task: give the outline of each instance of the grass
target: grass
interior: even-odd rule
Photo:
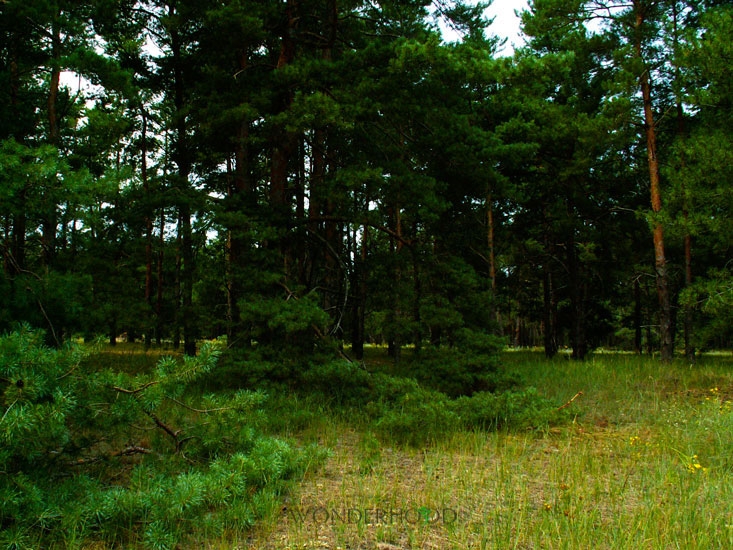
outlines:
[[[457,432],[426,448],[402,448],[384,445],[358,420],[318,414],[314,426],[300,426],[307,438],[332,448],[332,455],[323,468],[309,473],[285,503],[240,544],[263,549],[311,548],[376,549],[421,548],[678,548],[733,548],[733,362],[730,356],[704,358],[693,368],[681,362],[666,367],[651,359],[619,354],[598,354],[583,364],[560,358],[550,361],[536,353],[508,352],[502,357],[506,369],[534,386],[560,406],[582,391],[572,406],[576,416],[570,424],[538,432],[505,433]],[[208,541],[211,548],[224,547],[221,542]]]
[[[533,431],[482,431],[448,430],[439,441],[416,447],[399,446],[356,411],[322,403],[323,396],[274,391],[269,396],[261,422],[267,431],[304,447],[313,442],[332,451],[325,464],[315,461],[287,495],[261,494],[259,507],[264,518],[249,531],[235,510],[223,531],[211,531],[203,520],[181,548],[336,549],[444,549],[565,548],[714,549],[733,548],[733,355],[704,356],[694,367],[680,361],[668,367],[651,358],[600,352],[581,364],[562,357],[547,361],[541,353],[508,350],[501,357],[505,376],[535,387],[540,394],[571,413],[568,423]],[[150,371],[164,353],[154,349],[142,354],[138,345],[120,345],[115,348],[101,347],[93,358],[95,368],[121,369],[130,374]],[[366,364],[368,371],[392,369],[381,350],[372,350]],[[89,541],[66,540],[63,547],[100,548]],[[198,385],[193,391],[211,391]]]

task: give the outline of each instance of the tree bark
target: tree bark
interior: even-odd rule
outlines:
[[[660,353],[662,362],[670,363],[674,356],[674,343],[672,327],[672,316],[668,274],[665,253],[664,228],[659,216],[662,210],[662,205],[659,162],[657,154],[657,130],[653,110],[651,81],[648,68],[645,68],[639,77],[639,81],[643,104],[644,121],[648,166],[650,181],[650,194],[652,210],[654,215],[653,224],[653,239],[657,295],[659,304],[659,321]],[[646,22],[644,8],[642,0],[634,0],[634,7],[636,14],[635,24],[636,38],[635,48],[638,59],[644,62],[642,50],[642,32]]]
[[[280,126],[275,133],[272,145],[272,154],[270,176],[270,201],[277,214],[283,215],[287,206],[287,186],[288,166],[295,148],[296,142],[294,133]],[[297,19],[298,0],[287,0],[285,11],[287,20],[282,33],[280,51],[275,69],[279,70],[294,62],[296,50],[296,41],[294,35]],[[278,112],[283,113],[289,109],[292,103],[293,95],[292,90],[288,89],[280,93]]]
[[[146,204],[145,205],[145,214],[144,218],[145,230],[145,302],[148,307],[148,312],[150,312],[152,307],[153,279],[153,217],[151,209],[151,196],[149,184],[147,165],[147,113],[143,107],[141,113],[142,120],[141,137],[141,177]],[[151,319],[148,319],[145,325],[145,349],[149,349],[152,341],[152,335],[153,323]]]
[[[159,248],[157,256],[156,305],[155,303],[156,324],[156,343],[160,346],[162,342],[164,324],[163,319],[163,307],[164,271],[163,266],[164,262],[165,242],[165,210],[161,207],[160,211]]]
[[[6,271],[11,278],[26,269],[26,232],[27,228],[26,215],[26,185],[18,193],[12,216],[12,231],[11,244],[12,258],[6,262]],[[20,113],[18,107],[18,99],[20,84],[18,65],[18,34],[13,32],[10,44],[10,93],[11,111],[16,119],[20,119]],[[15,139],[22,140],[23,136],[18,135]]]
[[[187,120],[185,110],[186,105],[181,38],[178,29],[174,28],[171,31],[171,51],[173,59],[174,87],[174,105],[175,109],[174,122],[175,134],[173,159],[178,169],[177,175],[179,223],[181,270],[181,308],[180,315],[184,344],[184,354],[191,356],[196,355],[195,324],[193,305],[193,275],[195,271],[192,235],[189,178],[191,171],[191,162],[187,134]],[[169,7],[169,15],[175,16],[175,9],[172,3]]]
[[[357,360],[362,360],[364,354],[365,332],[365,311],[367,291],[367,286],[366,281],[367,277],[366,268],[367,254],[369,239],[369,227],[364,225],[359,251],[359,241],[356,235],[356,229],[353,241],[355,249],[354,254],[353,282],[352,286],[355,295],[352,301],[352,351]]]
[[[550,239],[550,222],[545,222],[544,238],[545,258],[543,269],[543,323],[544,327],[543,336],[544,351],[547,358],[552,358],[558,353],[558,322],[557,299],[552,263],[555,252],[555,248]]]
[[[588,346],[585,327],[586,327],[587,283],[583,274],[578,257],[577,246],[574,235],[571,236],[567,243],[567,255],[570,297],[572,316],[572,325],[571,329],[572,345],[572,358],[575,360],[585,360],[588,350]]]
[[[58,148],[60,144],[59,118],[57,108],[61,69],[59,65],[61,54],[61,39],[59,25],[60,9],[56,10],[52,24],[51,33],[51,70],[48,95],[47,99],[48,139],[49,144]],[[47,187],[43,198],[45,210],[42,222],[42,258],[44,266],[48,268],[54,263],[56,244],[57,210],[53,187]]]
[[[683,241],[685,272],[685,287],[689,288],[692,284],[692,239],[689,228],[689,221],[688,202],[684,179],[680,179],[680,184],[683,201],[683,212],[684,236]],[[685,355],[689,363],[695,363],[695,349],[693,343],[693,320],[694,312],[691,304],[684,304],[684,339]],[[677,138],[684,141],[686,133],[684,111],[682,99],[678,97],[677,104]],[[673,14],[673,37],[675,54],[679,49],[679,18],[680,14],[678,5],[675,1],[672,6]],[[675,79],[680,81],[680,70],[678,65],[675,65]],[[685,165],[684,152],[681,161],[683,166]]]
[[[543,269],[543,326],[544,324],[543,336],[544,352],[547,358],[551,358],[555,356],[558,350],[557,327],[557,306],[553,278],[553,273],[546,264]]]
[[[245,266],[248,243],[248,231],[246,217],[254,210],[256,203],[255,188],[251,171],[251,154],[249,145],[250,135],[250,120],[244,119],[240,121],[234,155],[234,167],[229,170],[231,174],[228,190],[228,198],[230,211],[235,214],[228,229],[227,253],[228,321],[227,335],[229,347],[248,347],[251,343],[250,337],[242,322],[239,302],[243,295],[242,280],[242,272]],[[249,67],[248,53],[244,50],[240,54],[239,70],[244,71]]]

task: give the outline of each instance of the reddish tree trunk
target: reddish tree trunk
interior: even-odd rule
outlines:
[[[273,207],[277,210],[284,211],[287,200],[287,187],[288,165],[295,149],[296,142],[295,135],[282,126],[275,133],[272,150],[270,200]],[[295,58],[296,44],[294,33],[297,20],[296,16],[298,4],[298,0],[288,0],[286,7],[286,21],[281,39],[281,47],[276,67],[281,69],[292,63]],[[285,112],[289,109],[293,99],[293,92],[288,89],[281,94],[279,112]]]
[[[657,294],[659,305],[659,328],[661,361],[666,362],[671,362],[674,355],[674,345],[672,325],[672,315],[668,276],[665,253],[664,230],[661,220],[657,216],[653,222],[653,238]],[[648,69],[644,69],[639,78],[643,104],[648,166],[650,178],[650,195],[653,214],[658,215],[662,210],[662,205],[659,162],[657,154],[657,141],[656,126],[652,104],[652,88]],[[643,61],[642,44],[642,33],[645,23],[645,14],[641,0],[634,0],[636,14],[635,27],[637,39],[635,44],[637,57]]]

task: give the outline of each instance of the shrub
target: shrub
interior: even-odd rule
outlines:
[[[339,406],[358,406],[369,400],[373,394],[373,382],[372,377],[366,370],[356,363],[351,363],[341,360],[333,360],[326,362],[312,365],[302,371],[299,377],[301,389],[321,395],[324,401]]]
[[[484,391],[494,391],[513,386],[515,382],[504,377],[500,372],[499,352],[502,348],[502,340],[495,336],[467,329],[456,330],[453,339],[453,347],[445,350],[434,350],[420,355],[411,363],[408,373],[422,384],[446,394],[452,398]]]
[[[415,390],[405,393],[393,403],[382,408],[381,414],[374,423],[375,431],[383,438],[401,444],[416,446],[427,444],[443,438],[454,430],[458,424],[458,417],[451,409],[449,399],[442,393],[417,387]]]
[[[454,401],[453,410],[460,419],[462,425],[469,429],[486,429],[490,430],[503,429],[517,430],[524,429],[542,429],[562,420],[567,413],[560,411],[554,403],[538,394],[535,388],[528,388],[522,391],[508,391],[496,394],[485,392],[477,393],[470,397],[464,396]]]
[[[43,334],[25,328],[0,338],[0,500],[0,546],[10,548],[38,548],[57,541],[69,546],[91,538],[122,547],[136,541],[149,548],[172,548],[201,528],[210,533],[220,533],[225,529],[246,528],[273,508],[278,495],[285,489],[290,478],[324,455],[314,447],[299,451],[285,441],[264,435],[259,429],[258,410],[265,399],[264,394],[244,391],[203,396],[192,402],[188,388],[216,368],[217,350],[203,346],[200,356],[180,361],[163,357],[151,372],[132,375],[107,369],[99,372],[81,365],[83,354],[78,348],[50,349],[43,346]]]

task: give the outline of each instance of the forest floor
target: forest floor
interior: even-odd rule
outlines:
[[[505,368],[519,375],[560,406],[582,391],[575,404],[580,412],[570,424],[537,432],[460,432],[422,448],[389,447],[349,418],[326,418],[300,435],[332,449],[332,455],[323,466],[307,474],[277,511],[238,546],[262,549],[346,549],[579,548],[692,549],[733,548],[733,360],[730,355],[704,358],[694,367],[680,361],[667,367],[652,359],[620,354],[597,354],[583,364],[559,358],[548,362],[540,353],[506,352],[503,359]],[[210,548],[232,548],[231,544],[212,542]]]

